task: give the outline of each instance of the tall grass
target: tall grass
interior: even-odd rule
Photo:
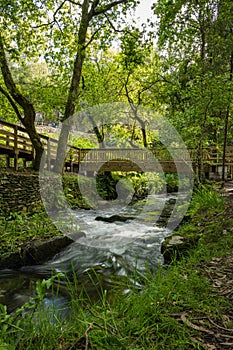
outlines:
[[[195,190],[189,208],[187,212],[188,215],[192,216],[199,212],[203,212],[209,210],[222,211],[224,208],[224,200],[223,196],[211,187],[203,186],[202,187]]]
[[[172,350],[202,349],[201,343],[195,342],[196,331],[180,321],[178,315],[185,313],[192,315],[216,318],[229,306],[224,299],[215,295],[211,289],[209,281],[201,274],[198,268],[199,261],[194,253],[189,260],[182,260],[176,264],[161,269],[155,273],[147,272],[144,276],[144,287],[139,291],[129,286],[127,294],[115,290],[114,298],[109,298],[108,291],[98,286],[99,282],[90,277],[90,279],[98,290],[99,298],[95,300],[87,297],[87,291],[80,289],[80,283],[76,275],[72,282],[67,283],[70,296],[69,313],[66,318],[60,317],[56,305],[52,308],[46,310],[44,300],[47,291],[53,288],[55,278],[37,283],[37,295],[28,303],[14,314],[8,315],[6,308],[2,307],[0,321],[1,328],[0,345],[0,350],[9,350],[13,349],[22,350],[53,350],[91,349],[102,350],[146,349],[151,350],[161,349]],[[58,289],[54,287],[53,291],[57,293]]]

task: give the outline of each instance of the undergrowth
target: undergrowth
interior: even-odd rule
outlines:
[[[33,240],[37,240],[44,241],[53,237],[57,237],[62,236],[62,233],[59,231],[45,212],[41,211],[32,215],[24,213],[10,213],[7,217],[1,216],[0,219],[0,255],[7,255],[19,251],[24,244]]]

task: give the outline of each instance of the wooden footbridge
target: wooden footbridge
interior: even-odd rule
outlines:
[[[116,171],[129,172],[133,171],[174,173],[178,171],[189,172],[192,167],[195,171],[196,165],[197,154],[196,150],[189,150],[190,159],[184,149],[173,149],[171,154],[166,149],[159,150],[128,149],[111,148],[101,149],[82,149],[68,144],[67,155],[64,164],[65,170],[71,172],[88,172],[92,173],[98,171]],[[25,129],[21,126],[13,124],[0,120],[0,157],[4,159],[7,168],[12,168],[17,171],[21,165],[25,167],[33,161],[35,152]],[[208,174],[216,174],[222,165],[222,153],[213,147],[204,150],[202,155],[204,167],[204,171]],[[40,134],[46,153],[46,166],[48,170],[52,169],[55,162],[58,142],[56,139]],[[225,159],[226,173],[228,177],[232,177],[233,169],[233,146],[228,146]]]

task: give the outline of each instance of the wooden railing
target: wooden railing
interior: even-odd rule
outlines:
[[[190,158],[186,156],[189,154],[181,148],[172,149],[171,154],[165,149],[153,149],[149,150],[137,149],[131,149],[127,148],[123,149],[118,148],[96,149],[81,149],[72,145],[68,145],[68,152],[64,163],[67,170],[72,171],[78,169],[81,161],[91,164],[105,163],[110,161],[118,163],[128,160],[139,164],[145,162],[150,162],[156,159],[162,163],[171,163],[180,159],[182,161],[187,161],[191,159],[194,163],[197,158],[197,150],[193,149],[189,151]],[[18,162],[19,158],[23,160],[23,165],[26,166],[26,161],[33,161],[34,157],[34,149],[29,137],[24,127],[0,120],[0,154],[6,155],[7,167],[11,167],[10,160],[14,158],[14,169],[18,171]],[[46,153],[46,160],[47,168],[51,169],[55,163],[58,141],[56,139],[40,134]],[[209,165],[222,163],[222,150],[219,150],[215,147],[210,147],[207,149],[203,150],[202,157],[204,163]],[[226,150],[226,164],[233,165],[233,146],[228,146]]]
[[[25,152],[32,153],[32,145],[30,140],[26,131],[23,127],[9,123],[4,121],[0,121],[0,146],[4,148],[5,149],[14,150],[15,152],[19,152],[22,150]]]
[[[18,161],[21,157],[25,166],[27,161],[32,161],[34,158],[34,148],[28,135],[25,128],[21,126],[17,125],[1,120],[0,121],[0,154],[5,154],[6,156],[7,166],[10,167],[10,160],[14,158],[14,166],[15,170],[18,170]],[[58,141],[47,136],[39,134],[42,142],[44,146],[47,153],[47,161],[50,162],[50,160],[56,157],[56,150]]]
[[[17,125],[1,120],[0,121],[0,154],[5,155],[7,163],[7,167],[10,167],[10,160],[14,158],[14,166],[15,170],[18,170],[18,162],[19,158],[23,159],[24,167],[27,161],[33,161],[35,153],[34,148],[28,135],[25,128],[19,125]],[[42,142],[46,153],[46,158],[47,168],[50,169],[55,161],[57,152],[58,140],[39,133]],[[89,149],[81,149],[69,144],[68,146],[69,150],[65,161],[66,164],[70,163],[75,162],[79,163],[82,158],[84,158]]]

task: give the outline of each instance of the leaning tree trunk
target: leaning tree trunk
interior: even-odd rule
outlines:
[[[0,66],[5,85],[7,89],[7,94],[2,88],[2,91],[8,99],[21,122],[24,126],[29,136],[35,151],[35,155],[33,163],[33,167],[35,170],[39,170],[40,164],[41,159],[44,148],[39,136],[35,128],[35,110],[32,103],[19,91],[14,81],[10,70],[8,64],[4,48],[3,39],[0,32]],[[22,108],[25,116],[22,116],[18,108],[19,105]]]

